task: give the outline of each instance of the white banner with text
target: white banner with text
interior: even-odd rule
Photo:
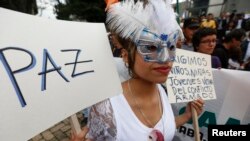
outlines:
[[[103,23],[87,23],[52,20],[37,17],[0,8],[0,80],[0,141],[22,141],[27,140],[60,121],[68,117],[84,108],[104,99],[115,95],[121,93],[121,87],[107,36],[105,27]]]

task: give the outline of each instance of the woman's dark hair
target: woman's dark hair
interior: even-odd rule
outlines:
[[[201,41],[201,39],[207,36],[212,35],[216,35],[217,33],[215,29],[209,28],[201,28],[197,30],[194,34],[192,40],[193,45],[195,53],[196,51],[197,53],[197,49]]]
[[[121,38],[121,37],[117,35],[118,36],[116,36],[121,45],[122,45],[123,49],[125,49],[128,53],[128,64],[126,66],[128,69],[129,74],[131,77],[135,77],[135,75],[136,75],[134,71],[135,57],[137,49],[135,44],[134,43],[134,42],[129,39],[127,39]]]

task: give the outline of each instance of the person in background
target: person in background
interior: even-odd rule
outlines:
[[[232,48],[238,47],[240,48],[241,43],[243,40],[245,36],[245,31],[241,29],[235,29],[229,33],[225,36],[225,40],[220,44],[217,44],[212,55],[219,57],[222,64],[222,68],[228,69],[226,68],[228,68],[229,54],[229,49]]]
[[[175,14],[170,4],[170,0],[157,0],[139,1],[135,2],[130,0],[126,0],[112,4],[107,10],[107,25],[111,32],[116,33],[123,48],[122,53],[123,60],[127,67],[131,78],[121,84],[123,92],[118,95],[100,102],[92,106],[90,110],[88,125],[89,130],[87,136],[81,136],[82,134],[74,136],[76,140],[80,138],[82,140],[86,140],[85,137],[92,140],[99,141],[114,141],[118,140],[123,141],[149,141],[172,141],[177,128],[190,120],[192,116],[191,106],[197,111],[198,115],[202,112],[204,103],[203,99],[198,99],[188,103],[185,112],[181,115],[175,117],[168,99],[166,92],[160,84],[166,82],[167,77],[172,67],[175,56],[177,39],[182,35],[181,30],[176,20]],[[80,133],[87,133],[84,130]]]
[[[231,20],[230,20],[227,25],[225,34],[227,34],[231,32],[231,31],[235,29],[236,25],[235,26],[235,21]]]
[[[242,60],[246,62],[247,60],[250,56],[250,34],[249,32],[247,38],[243,41],[241,45],[242,55]]]
[[[199,16],[199,20],[200,24],[204,22],[205,20],[206,22],[206,14],[202,14]]]
[[[236,20],[235,21],[236,25],[236,29],[242,29],[246,30],[245,27],[246,23],[246,19],[245,18],[244,19],[245,15],[244,13],[239,13],[237,14],[236,15]]]
[[[233,47],[235,48],[230,48],[229,51],[229,56],[228,65],[228,69],[237,69],[235,70],[243,69],[242,53],[241,48],[239,47]]]
[[[227,16],[226,12],[222,12],[220,16],[217,20],[217,25],[218,23],[217,30],[217,39],[220,41],[218,42],[222,42],[222,41],[224,38],[226,33],[227,23]]]
[[[209,13],[207,16],[207,20],[202,22],[201,24],[201,28],[205,27],[209,28],[216,29],[216,23],[214,19],[214,17],[212,13]]]
[[[194,33],[200,26],[199,20],[198,19],[194,17],[192,17],[184,19],[184,22],[182,30],[184,35],[185,39],[180,48],[185,50],[194,51],[194,49],[192,43],[192,38]]]
[[[194,33],[192,41],[193,43],[195,53],[196,52],[198,52],[210,55],[212,54],[214,49],[216,45],[216,39],[217,41],[216,34],[216,30],[211,28],[200,28]],[[216,56],[211,56],[212,68],[221,68],[221,63],[220,59]]]

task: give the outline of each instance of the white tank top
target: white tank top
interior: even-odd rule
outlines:
[[[164,131],[164,141],[172,141],[173,138],[176,130],[175,120],[171,106],[169,102],[165,91],[160,84],[158,87],[160,94],[163,106],[163,114],[161,120],[156,124],[154,128],[150,128],[144,125],[136,116],[129,105],[125,98],[123,94],[110,98],[110,101],[112,106],[117,127],[117,141],[146,141],[150,140],[148,138],[150,133],[153,129],[157,129],[163,133]]]

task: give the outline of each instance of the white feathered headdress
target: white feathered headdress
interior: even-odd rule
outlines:
[[[126,39],[130,39],[136,43],[139,40],[141,33],[144,29],[148,29],[153,32],[159,35],[164,34],[170,34],[177,31],[180,33],[181,38],[183,38],[183,33],[182,35],[181,29],[176,20],[176,15],[171,5],[170,0],[148,0],[147,5],[140,1],[134,2],[134,0],[126,0],[121,2],[116,3],[109,6],[107,13],[107,18],[106,22],[110,30],[116,33],[121,37]]]

